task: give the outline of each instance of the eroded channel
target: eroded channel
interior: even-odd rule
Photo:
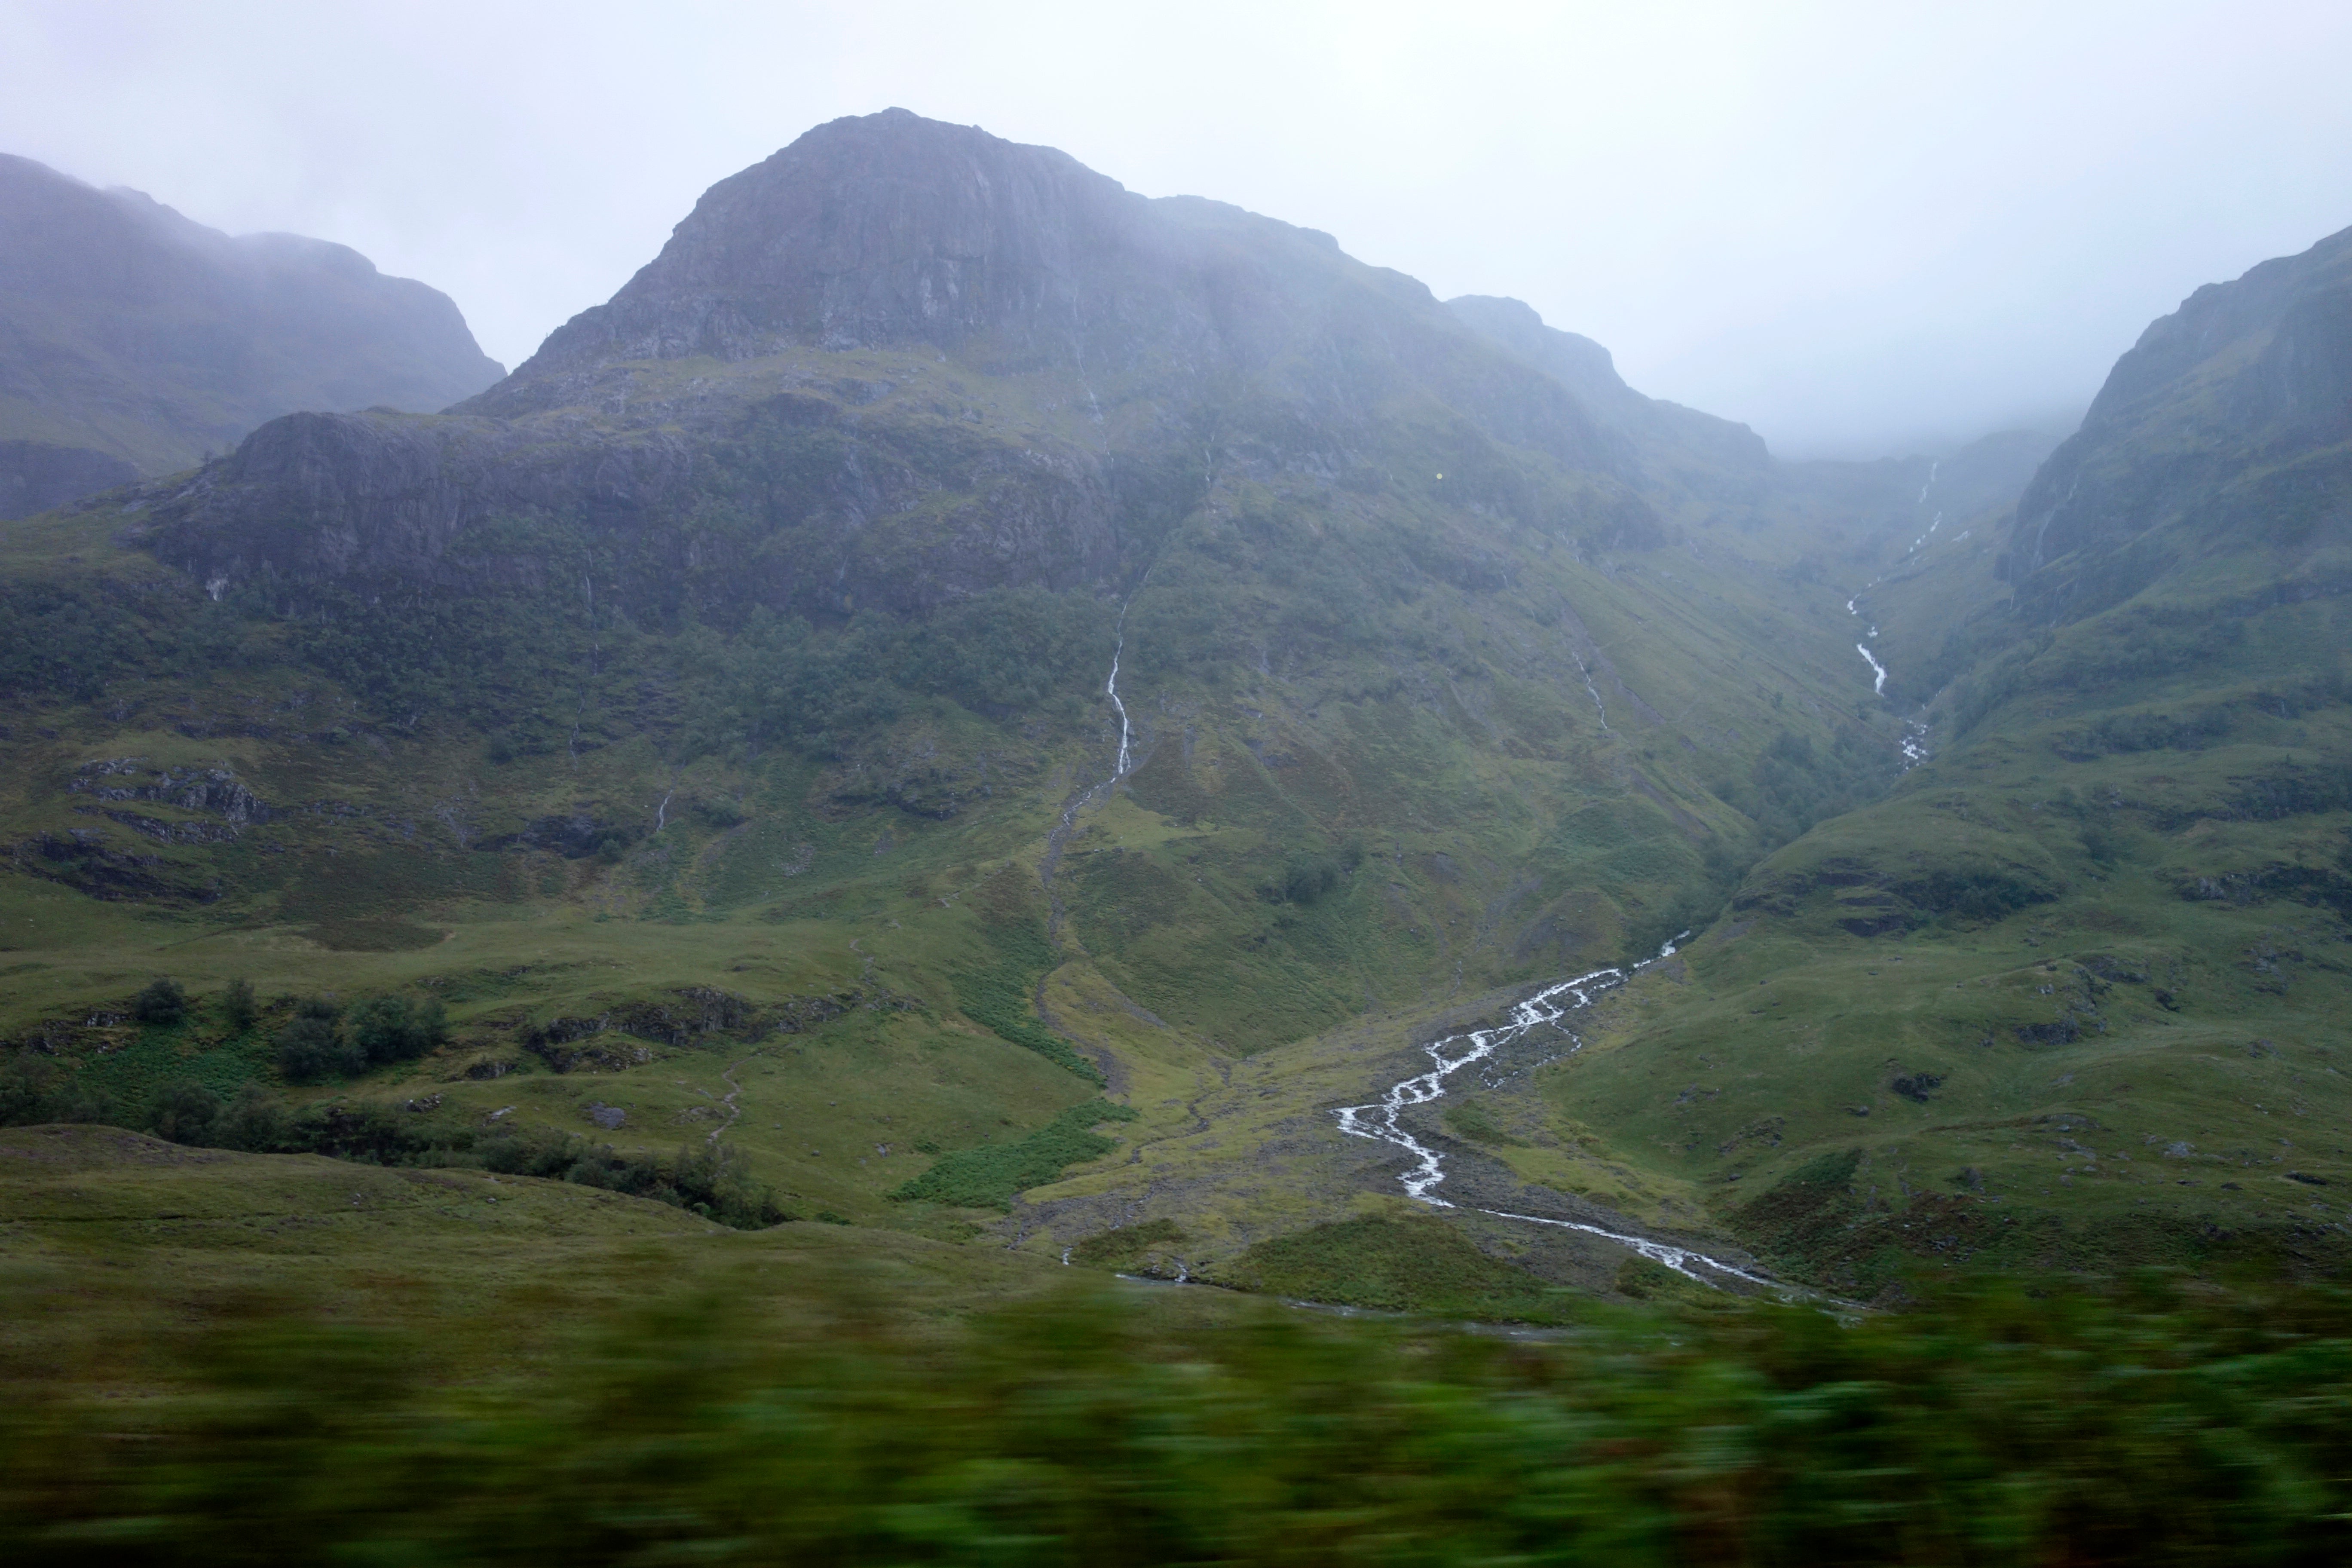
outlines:
[[[1612,1242],[1696,1281],[1719,1289],[1733,1279],[1759,1288],[1780,1289],[1780,1282],[1688,1247],[1622,1232],[1591,1223],[1456,1205],[1434,1193],[1446,1179],[1444,1154],[1420,1141],[1400,1122],[1405,1109],[1444,1099],[1448,1079],[1540,1029],[1557,1029],[1567,1039],[1563,1056],[1580,1048],[1582,1041],[1563,1022],[1572,1013],[1590,1006],[1596,996],[1627,983],[1629,973],[1612,965],[1554,984],[1514,1005],[1507,1023],[1447,1037],[1424,1047],[1434,1067],[1393,1084],[1377,1101],[1336,1109],[1341,1132],[1393,1145],[1410,1155],[1412,1163],[1399,1179],[1408,1197],[1433,1207],[1460,1208],[1502,1219],[1580,1232]],[[1635,973],[1671,955],[1688,931],[1665,944],[1656,957],[1633,965]]]

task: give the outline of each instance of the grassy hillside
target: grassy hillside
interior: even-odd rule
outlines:
[[[1085,1269],[861,1228],[796,1225],[749,1237],[567,1184],[190,1150],[113,1131],[43,1128],[0,1133],[0,1355],[13,1396],[0,1409],[0,1539],[23,1562],[236,1562],[312,1554],[601,1563],[687,1554],[710,1561],[1287,1562],[1340,1554],[1366,1562],[1840,1560],[2148,1562],[2331,1559],[2345,1534],[2338,1408],[2347,1384],[2345,1304],[2323,1291],[1975,1291],[1843,1323],[1817,1311],[1578,1309],[1553,1299],[1571,1333],[1471,1334],[1432,1322],[1301,1313],[1224,1291],[1117,1283]],[[1409,1280],[1416,1266],[1371,1221],[1345,1235],[1347,1266]],[[1261,1249],[1269,1279],[1326,1279],[1332,1251],[1313,1240]],[[1440,1283],[1487,1311],[1517,1287],[1471,1257]]]

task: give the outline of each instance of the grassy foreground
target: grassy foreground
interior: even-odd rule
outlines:
[[[1903,1313],[1849,1315],[1708,1299],[1612,1309],[1570,1289],[1508,1305],[1559,1327],[1495,1333],[1401,1314],[1332,1316],[1217,1289],[1157,1287],[1108,1278],[1112,1257],[1051,1258],[858,1226],[802,1223],[737,1232],[661,1204],[558,1181],[187,1148],[110,1128],[48,1126],[0,1133],[0,1552],[9,1563],[424,1562],[1199,1563],[2288,1563],[2340,1560],[2352,1511],[2352,1298],[2334,1289],[2227,1289],[2170,1275],[2045,1290],[1979,1283],[1932,1293]],[[1312,1258],[1261,1257],[1276,1289],[1311,1284]]]
[[[1240,1301],[1222,1324],[1168,1312],[1169,1300],[1219,1294],[1078,1283],[944,1325],[896,1304],[844,1259],[789,1284],[741,1260],[546,1330],[529,1373],[450,1364],[433,1321],[386,1321],[360,1298],[218,1306],[197,1331],[161,1312],[110,1338],[106,1357],[0,1413],[0,1539],[13,1562],[1606,1563],[2292,1563],[2343,1560],[2352,1494],[2344,1415],[2352,1386],[2352,1304],[2337,1294],[2198,1300],[2153,1285],[2097,1299],[1979,1295],[1848,1326],[1816,1312],[1759,1308],[1705,1318],[1595,1315],[1562,1340],[1530,1343],[1397,1321],[1335,1321]]]

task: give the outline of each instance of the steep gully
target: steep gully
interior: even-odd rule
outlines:
[[[1902,771],[1907,772],[1927,759],[1927,724],[1906,717],[1900,744],[1905,762]],[[1855,651],[1868,663],[1874,674],[1874,693],[1882,696],[1889,672],[1867,645],[1880,634],[1877,626],[1868,622],[1865,640],[1855,644]],[[1938,510],[1926,530],[1905,554],[1906,561],[1921,551],[1940,527],[1944,514]],[[1934,462],[1916,504],[1923,507],[1933,489],[1941,463]],[[1861,617],[1858,599],[1885,580],[1882,575],[1845,603],[1850,615]]]
[[[1104,691],[1119,717],[1119,738],[1113,773],[1102,782],[1076,789],[1066,800],[1055,827],[1049,832],[1039,869],[1041,885],[1047,890],[1051,910],[1049,920],[1052,933],[1058,937],[1064,913],[1058,896],[1053,893],[1052,884],[1066,842],[1073,832],[1078,813],[1111,790],[1131,769],[1131,727],[1129,711],[1116,687],[1124,647],[1124,623],[1134,592],[1120,605],[1113,657]],[[1141,582],[1133,592],[1141,591]]]

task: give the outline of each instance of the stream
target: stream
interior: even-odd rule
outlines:
[[[1582,1042],[1560,1022],[1569,1013],[1590,1005],[1594,995],[1626,983],[1627,972],[1612,966],[1555,984],[1515,1005],[1507,1025],[1445,1037],[1425,1047],[1435,1068],[1397,1083],[1377,1103],[1341,1108],[1336,1111],[1342,1132],[1401,1147],[1413,1157],[1414,1164],[1401,1179],[1409,1197],[1434,1207],[1460,1207],[1431,1192],[1445,1180],[1442,1155],[1416,1140],[1398,1123],[1402,1109],[1443,1099],[1446,1078],[1546,1025],[1561,1030],[1572,1053]],[[1580,1232],[1615,1243],[1699,1283],[1722,1289],[1717,1276],[1770,1289],[1779,1282],[1690,1248],[1613,1231],[1589,1223],[1486,1209],[1471,1210],[1502,1219]],[[1131,770],[1131,723],[1116,684],[1124,650],[1124,622],[1132,594],[1120,606],[1114,653],[1104,690],[1118,715],[1120,733],[1114,771],[1103,783],[1073,795],[1049,840],[1040,874],[1049,889],[1061,848],[1084,805],[1112,787]],[[1633,964],[1635,973],[1672,955],[1691,934],[1687,930],[1664,944],[1657,956]],[[1598,709],[1601,701],[1587,670],[1585,681]],[[1189,1279],[1180,1261],[1178,1284]],[[1056,900],[1054,924],[1058,930],[1060,910]],[[1469,1048],[1448,1054],[1466,1040]]]
[[[1117,681],[1124,642],[1124,622],[1128,604],[1121,603],[1114,655],[1106,685],[1106,695],[1118,711],[1120,728],[1120,735],[1112,783],[1130,772],[1130,745],[1131,731],[1128,710],[1117,689]]]
[[[1407,1107],[1431,1103],[1444,1097],[1446,1079],[1546,1026],[1559,1031],[1569,1041],[1565,1054],[1572,1054],[1583,1042],[1561,1022],[1569,1014],[1591,1005],[1594,997],[1625,984],[1632,976],[1613,965],[1554,984],[1514,1005],[1507,1024],[1444,1037],[1424,1047],[1434,1068],[1394,1083],[1377,1102],[1339,1108],[1335,1112],[1341,1132],[1397,1146],[1413,1160],[1400,1180],[1409,1198],[1434,1207],[1461,1207],[1433,1193],[1446,1178],[1443,1155],[1401,1126],[1399,1117]],[[1721,1279],[1731,1279],[1766,1289],[1780,1289],[1779,1282],[1691,1248],[1619,1232],[1588,1223],[1475,1207],[1467,1210],[1499,1218],[1580,1232],[1611,1241],[1699,1283],[1722,1289]],[[1657,956],[1633,965],[1635,973],[1673,954],[1687,931],[1664,945]]]
[[[1906,718],[1900,743],[1904,763],[1902,772],[1907,772],[1928,759],[1929,727],[1922,721]],[[1856,644],[1856,651],[1866,660],[1874,672],[1874,693],[1883,696],[1888,672],[1865,642]],[[1917,554],[1938,531],[1946,514],[1939,509],[1903,558],[1906,562]],[[1929,473],[1915,505],[1924,508],[1937,479],[1941,460],[1931,462]],[[1848,613],[1860,616],[1856,595],[1847,601]],[[1868,626],[1867,639],[1874,640],[1880,635],[1876,625]],[[1885,581],[1885,576],[1874,580],[1863,593]],[[1965,541],[1968,531],[1958,537]]]

